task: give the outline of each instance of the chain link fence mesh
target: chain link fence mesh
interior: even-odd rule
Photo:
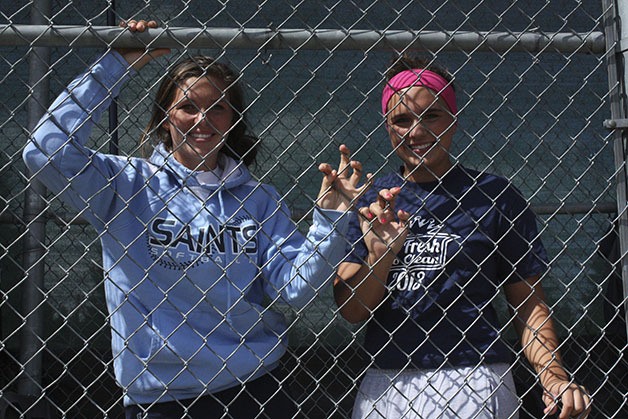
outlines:
[[[147,45],[172,47],[172,54],[151,63],[127,83],[117,101],[117,110],[106,115],[93,131],[88,146],[101,152],[140,156],[139,142],[160,76],[178,59],[199,53],[214,56],[241,70],[246,89],[249,121],[261,140],[261,156],[253,171],[256,180],[276,186],[302,232],[308,229],[319,184],[318,163],[336,161],[339,144],[347,144],[364,167],[377,175],[394,169],[399,164],[387,138],[378,104],[385,71],[396,52],[405,51],[437,59],[455,75],[461,112],[452,156],[466,166],[504,176],[520,189],[539,216],[541,234],[552,263],[544,281],[567,368],[596,398],[591,417],[628,418],[625,305],[627,301],[622,287],[616,178],[624,169],[615,165],[613,134],[601,124],[609,116],[615,86],[609,86],[609,54],[604,43],[604,23],[617,7],[612,3],[569,0],[457,2],[383,0],[379,1],[149,1],[13,2],[1,0],[0,39],[0,174],[0,319],[0,417],[101,417],[121,417],[123,392],[114,381],[99,234],[80,215],[33,181],[20,156],[36,122],[59,92],[108,47]],[[365,325],[350,325],[338,315],[330,286],[303,310],[277,307],[288,318],[289,348],[281,363],[289,373],[283,385],[299,406],[300,418],[349,417],[360,378],[372,362],[363,347]],[[518,352],[513,331],[504,333],[517,359],[512,366],[522,404],[521,417],[541,417],[540,388],[531,368]],[[116,28],[119,19],[157,18],[163,30],[134,37]],[[507,312],[501,295],[494,302]]]

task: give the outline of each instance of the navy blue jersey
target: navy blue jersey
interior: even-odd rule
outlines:
[[[410,213],[409,234],[390,271],[387,281],[388,294],[368,324],[365,346],[379,368],[437,368],[443,366],[470,366],[482,363],[510,362],[512,353],[500,339],[500,326],[492,303],[501,286],[542,273],[547,267],[547,254],[539,238],[535,215],[519,192],[506,179],[456,166],[440,181],[419,184],[405,181],[399,174],[390,174],[377,179],[358,205],[364,206],[373,201],[380,189],[402,186],[402,190],[395,200],[395,209],[402,209]],[[368,255],[356,220],[349,229],[349,239],[357,244],[346,261],[360,263]]]

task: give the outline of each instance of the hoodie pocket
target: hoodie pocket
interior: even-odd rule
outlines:
[[[266,310],[261,307],[249,305],[237,304],[229,312],[226,318],[231,330],[236,334],[239,341],[244,339],[248,342],[257,341],[276,341],[286,330],[285,317],[281,314],[270,310]]]
[[[261,307],[257,309],[244,301],[232,306],[224,315],[216,311],[197,310],[184,314],[176,310],[164,308],[155,311],[151,317],[154,334],[151,340],[150,354],[146,362],[158,364],[201,364],[205,366],[215,365],[220,369],[234,353],[247,348],[247,353],[251,348],[250,343],[254,342],[271,347],[276,345],[278,339],[286,330],[285,320],[281,314],[268,310],[264,312]],[[266,353],[254,355],[263,357]]]
[[[199,358],[204,358],[203,361],[207,361],[211,358],[219,359],[218,354],[214,353],[211,347],[212,334],[225,322],[216,314],[206,311],[196,310],[186,314],[171,309],[161,308],[152,313],[152,326],[154,333],[151,342],[150,354],[147,360],[149,363],[166,364],[176,364],[202,362]]]
[[[137,392],[162,391],[165,385],[171,391],[185,389],[202,388],[206,389],[225,388],[251,376],[263,364],[276,364],[286,349],[280,343],[286,328],[282,316],[276,313],[260,316],[259,311],[243,304],[240,310],[234,310],[230,315],[224,316],[215,311],[203,311],[199,310],[186,314],[170,309],[160,308],[151,315],[152,336],[149,356],[143,360],[145,367],[132,385]]]

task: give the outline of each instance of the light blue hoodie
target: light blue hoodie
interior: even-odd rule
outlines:
[[[222,155],[223,176],[214,183],[199,182],[197,175],[180,164],[162,147],[157,148],[150,160],[102,154],[84,147],[93,127],[132,71],[119,54],[110,51],[78,78],[55,101],[37,127],[23,154],[25,162],[34,175],[65,202],[76,208],[96,229],[102,242],[106,297],[110,318],[115,376],[125,392],[125,405],[190,398],[228,388],[264,374],[276,367],[288,344],[284,316],[266,308],[266,301],[286,303],[298,308],[304,307],[333,276],[336,265],[347,252],[344,238],[350,215],[336,211],[316,210],[307,238],[300,234],[274,188],[254,181],[244,164]]]

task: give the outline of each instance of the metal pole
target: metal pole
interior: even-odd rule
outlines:
[[[109,107],[109,132],[110,136],[109,149],[109,154],[119,154],[119,150],[118,121],[118,108],[117,99],[114,98]],[[107,10],[107,24],[110,26],[116,26],[116,7],[115,0],[110,0],[108,9]]]
[[[44,279],[45,231],[45,203],[43,199],[45,189],[42,184],[31,180],[25,193],[24,218],[27,228],[24,240],[23,266],[25,271],[22,309],[24,324],[21,340],[20,363],[23,369],[18,382],[18,394],[38,396],[42,391],[42,369],[44,329],[43,324]],[[49,84],[47,76],[50,59],[50,52],[48,47],[35,47],[30,50],[29,61],[29,81],[32,91],[28,104],[29,132],[33,130],[45,110],[43,106],[49,101]],[[31,24],[46,24],[50,13],[50,0],[36,0],[31,7]]]
[[[628,27],[621,22],[628,22],[628,5],[623,1],[616,1],[614,5],[610,0],[603,0],[603,6],[605,11],[604,20],[605,34],[608,53],[608,75],[610,91],[611,119],[617,121],[625,119],[627,114],[626,103],[626,82],[628,78],[628,69],[624,64],[626,57],[628,34]],[[622,279],[627,332],[628,332],[628,275],[628,221],[627,202],[628,192],[627,188],[628,172],[626,164],[628,131],[624,129],[615,129],[613,133],[617,191],[617,216],[620,251],[620,257],[617,263],[620,263]]]
[[[604,34],[600,32],[578,33],[569,32],[561,33],[514,32],[416,31],[390,30],[384,31],[362,30],[332,30],[328,29],[306,30],[302,29],[230,28],[195,28],[175,27],[151,29],[143,33],[133,34],[117,26],[77,26],[61,25],[47,26],[9,25],[0,25],[0,45],[18,46],[23,45],[51,46],[144,48],[144,47],[225,49],[259,49],[364,50],[403,50],[408,49],[438,51],[489,51],[496,52],[515,51],[601,54],[605,52]]]

